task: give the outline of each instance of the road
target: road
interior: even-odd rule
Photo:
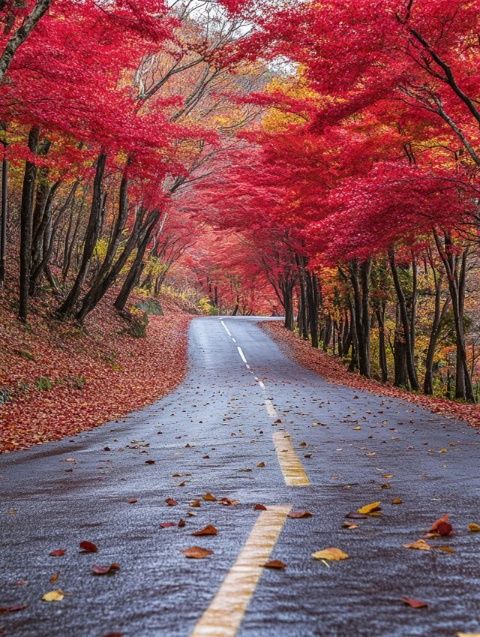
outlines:
[[[468,532],[468,523],[480,521],[479,433],[464,424],[447,421],[405,402],[331,384],[287,358],[254,319],[230,318],[196,318],[191,325],[188,375],[183,384],[166,398],[121,420],[66,440],[0,457],[0,606],[27,605],[24,610],[0,615],[1,635],[29,637],[177,636],[304,637],[316,636],[371,637],[455,636],[459,632],[480,633],[480,533]],[[456,532],[452,537],[428,540],[433,550],[423,551],[403,548],[423,536],[435,520],[448,512]],[[358,528],[342,528],[347,514],[372,501],[381,501],[382,515],[347,521]],[[350,556],[339,563],[313,560],[312,552],[337,546]],[[214,550],[206,559],[187,559],[181,551],[194,545]],[[121,569],[110,576],[92,576],[92,565],[118,563]],[[66,594],[61,602],[42,602],[43,593],[59,589]],[[414,609],[401,602],[402,595],[428,602],[428,608]],[[192,537],[191,533],[211,524],[219,530],[216,536]],[[96,543],[98,553],[79,553],[79,543],[86,540]],[[262,568],[268,559],[280,559],[288,566],[282,570]],[[290,511],[311,511],[312,517],[299,519],[286,517]],[[186,521],[185,527],[160,528],[160,523]],[[67,551],[62,558],[48,555],[56,548]],[[240,502],[231,506],[220,505],[221,497]],[[218,501],[202,500],[204,494],[211,493]],[[169,497],[179,502],[174,507],[165,503]],[[267,510],[254,510],[255,504],[264,504]],[[201,507],[190,505],[200,498]]]

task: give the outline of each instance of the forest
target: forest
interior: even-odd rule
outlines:
[[[44,312],[55,322],[81,325],[106,297],[125,322],[143,322],[137,299],[159,299],[165,291],[190,300],[200,313],[285,315],[285,327],[343,361],[350,371],[417,392],[473,402],[480,397],[480,309],[478,305],[479,140],[479,3],[463,0],[327,0],[321,3],[284,0],[114,0],[3,0],[0,69],[1,174],[0,293],[26,328],[33,313]]]

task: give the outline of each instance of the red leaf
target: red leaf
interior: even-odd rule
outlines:
[[[96,553],[98,550],[97,546],[93,543],[89,541],[82,541],[80,544],[80,549],[82,549],[82,552],[87,553]]]
[[[257,511],[266,511],[267,509],[268,508],[264,505],[262,504],[257,504],[254,506],[254,510]]]
[[[165,501],[167,505],[172,507],[178,505],[178,503],[175,499],[171,498],[167,498]]]
[[[116,563],[113,563],[109,565],[93,565],[91,571],[93,575],[111,575],[120,570],[120,565]]]
[[[429,533],[438,533],[440,536],[445,537],[451,535],[453,531],[453,527],[449,521],[449,516],[450,515],[446,514],[434,522],[430,529],[429,528]]]
[[[162,522],[164,523],[160,523],[160,527],[164,529],[168,528],[172,528],[177,526],[177,524],[173,522]]]
[[[412,608],[418,609],[423,608],[428,608],[428,603],[427,603],[423,601],[408,597],[403,597],[401,598],[404,603]]]
[[[55,549],[57,550],[53,550],[48,554],[51,556],[56,557],[60,557],[65,555],[66,551],[67,550],[61,549]]]

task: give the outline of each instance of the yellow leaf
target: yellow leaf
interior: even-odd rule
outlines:
[[[357,426],[353,428],[354,431],[358,431],[361,430],[361,426]]]
[[[64,593],[62,590],[58,589],[46,593],[42,596],[42,600],[46,602],[53,602],[62,601],[64,598]]]
[[[357,512],[361,514],[368,515],[370,514],[381,510],[381,503],[382,502],[378,501],[366,505],[357,509]]]
[[[480,532],[480,525],[476,523],[470,523],[468,526],[469,531],[472,532]]]
[[[431,550],[431,546],[424,540],[420,539],[410,544],[406,544],[402,546],[409,549],[424,550],[424,551]]]
[[[349,555],[340,549],[335,547],[331,547],[326,549],[318,551],[312,554],[312,557],[317,560],[338,561],[348,559]]]

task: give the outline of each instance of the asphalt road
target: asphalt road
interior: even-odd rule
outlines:
[[[468,523],[480,521],[480,439],[476,430],[426,412],[407,403],[331,384],[287,358],[253,319],[194,319],[191,328],[189,373],[184,383],[172,394],[143,411],[71,439],[0,457],[0,606],[27,605],[24,610],[0,615],[1,636],[100,637],[113,633],[134,636],[232,635],[232,618],[243,618],[237,634],[243,637],[380,637],[447,636],[480,632],[480,533],[468,532]],[[432,551],[409,550],[403,546],[420,538],[435,520],[448,512],[455,530],[454,536],[429,540]],[[288,564],[284,570],[262,569],[257,583],[254,541],[244,547],[254,528],[257,542],[270,544],[271,556]],[[348,521],[359,528],[342,528],[346,514],[379,499],[383,515]],[[315,561],[310,554],[326,547],[339,547],[351,557],[339,562]],[[203,500],[199,509],[189,503],[207,493],[240,501],[235,507]],[[208,559],[188,560],[181,550],[196,545],[215,551]],[[92,565],[118,563],[121,570],[110,576],[92,576]],[[216,537],[191,537],[191,533],[211,523],[220,531]],[[42,602],[41,595],[58,588],[66,594],[61,602]],[[426,601],[429,608],[412,609],[400,600],[403,595]],[[307,519],[284,519],[289,507],[314,513]],[[78,544],[86,539],[97,544],[98,554],[80,554]],[[219,589],[224,591],[216,598],[216,628],[209,627],[208,611]],[[288,486],[284,478],[291,474],[309,482],[306,486]],[[185,527],[160,528],[160,524],[184,518]],[[268,516],[273,514],[279,537],[276,547]],[[282,514],[269,513],[268,506],[283,505]],[[48,555],[54,549],[67,550],[63,558]],[[253,510],[257,503],[266,505],[267,512]],[[241,552],[244,563],[231,570]],[[282,446],[281,438],[291,442],[292,450]],[[174,498],[179,505],[168,506],[165,499]],[[390,504],[397,497],[403,504]]]

